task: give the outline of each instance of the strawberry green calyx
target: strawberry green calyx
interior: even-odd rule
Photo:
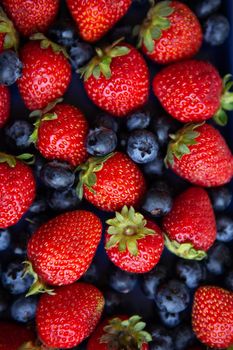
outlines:
[[[107,220],[106,222],[109,226],[107,233],[112,236],[108,242],[107,242],[105,247],[107,250],[113,247],[117,246],[120,252],[124,252],[127,250],[134,256],[138,256],[138,245],[137,241],[149,235],[155,234],[155,231],[146,227],[147,222],[142,214],[135,212],[134,207],[127,208],[127,206],[124,206],[121,213],[117,212],[115,218]]]
[[[82,68],[76,72],[81,73],[81,77],[84,77],[84,81],[86,81],[93,75],[95,79],[99,79],[101,74],[107,79],[111,79],[111,63],[113,58],[127,55],[130,51],[128,47],[123,45],[119,45],[122,40],[122,38],[117,41],[112,44],[112,45],[102,49],[100,48],[96,48],[96,51],[97,55],[91,59],[91,61],[86,65]]]
[[[40,46],[42,49],[46,49],[50,47],[52,48],[53,52],[57,54],[62,53],[68,60],[69,58],[69,56],[65,48],[55,43],[47,38],[44,34],[40,33],[35,33],[37,34],[33,34],[30,38],[30,40],[36,40],[41,41]]]
[[[19,347],[18,350],[59,350],[54,348],[49,348],[44,345],[37,344],[37,341],[34,345],[34,343],[30,341],[31,342],[27,342],[23,344],[21,344],[23,345]]]
[[[18,156],[14,156],[4,153],[0,152],[0,163],[6,163],[10,166],[9,167],[13,168],[16,166],[17,160],[17,159],[22,161],[29,165],[34,163],[35,159],[34,155],[27,153],[22,154]]]
[[[154,41],[159,39],[162,35],[162,31],[169,29],[171,24],[169,18],[169,16],[175,11],[171,6],[171,1],[162,1],[151,7],[147,15],[147,17],[144,21],[141,27],[137,25],[134,30],[134,34],[139,36],[139,41],[138,46],[140,47],[144,45],[150,53],[154,51],[155,45]]]
[[[4,48],[5,50],[9,49],[14,48],[15,51],[17,51],[19,43],[19,39],[18,34],[14,27],[13,22],[9,20],[9,19],[1,7],[0,8],[0,33],[5,34],[4,41]]]
[[[233,350],[233,343],[231,346],[226,349],[228,350]]]
[[[165,245],[167,249],[179,257],[190,260],[196,260],[200,261],[207,257],[207,255],[205,251],[200,250],[196,250],[191,243],[183,243],[181,244],[176,241],[171,241],[165,233],[164,235],[165,241]]]
[[[227,74],[223,79],[223,90],[221,98],[221,105],[217,112],[216,113],[213,118],[216,123],[221,126],[225,126],[227,124],[228,118],[226,111],[232,111],[233,109],[233,91],[229,91],[232,89],[233,85],[232,75],[231,74]]]
[[[126,320],[122,320],[119,318],[115,318],[109,321],[109,324],[104,327],[105,334],[100,338],[100,343],[104,343],[108,345],[108,350],[141,350],[143,344],[151,342],[152,338],[150,334],[144,330],[146,326],[146,323],[142,322],[140,316],[135,315]]]

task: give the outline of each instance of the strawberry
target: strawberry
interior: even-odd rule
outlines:
[[[7,86],[0,85],[0,128],[3,127],[7,120],[8,120],[10,112],[10,92]]]
[[[216,123],[224,126],[227,122],[227,115],[225,111],[233,110],[233,93],[229,91],[233,84],[231,80],[231,75],[226,75],[222,82],[218,72],[214,66],[208,62],[195,60],[176,63],[161,70],[155,77],[153,83],[153,89],[155,94],[167,112],[176,119],[184,123],[191,122],[203,121],[213,117]]]
[[[132,0],[87,0],[86,1],[80,0],[66,0],[71,13],[77,25],[81,36],[85,41],[94,42],[101,38],[124,16],[131,4]]]
[[[16,157],[0,152],[0,228],[6,228],[13,225],[17,223],[26,212],[32,203],[34,199],[35,195],[35,182],[33,174],[31,168],[20,160],[28,159],[32,155],[26,154]]]
[[[0,53],[5,50],[8,49],[14,48],[16,51],[18,47],[18,35],[15,29],[13,24],[7,16],[1,7],[0,8]]]
[[[134,48],[128,44],[122,43],[118,41],[109,47],[102,49],[96,49],[97,55],[87,65],[80,69],[80,71],[84,77],[84,87],[90,99],[100,108],[117,117],[122,117],[144,105],[147,101],[149,93],[149,75],[147,66],[145,61],[139,52]]]
[[[165,245],[170,251],[183,258],[201,260],[206,257],[206,252],[213,244],[216,238],[216,225],[214,213],[210,200],[207,193],[204,189],[196,187],[191,187],[177,197],[176,196],[171,212],[164,217],[163,222],[163,227],[166,234],[165,237]]]
[[[56,159],[67,162],[74,166],[77,166],[86,160],[87,154],[85,146],[85,142],[88,130],[88,125],[84,116],[80,110],[73,106],[66,104],[62,104],[56,105],[56,103],[60,101],[56,101],[48,106],[42,111],[38,110],[31,113],[31,116],[37,116],[39,117],[35,123],[35,129],[30,139],[36,144],[41,154],[47,159]]]
[[[152,339],[151,335],[143,329],[147,326],[141,319],[141,317],[137,315],[130,317],[123,315],[119,316],[113,317],[106,319],[98,326],[89,339],[87,346],[87,350],[107,350],[111,349],[118,350],[148,350],[149,346],[148,344]]]
[[[65,50],[58,45],[46,39],[43,35],[38,33],[31,38],[34,40],[26,44],[22,49],[20,55],[23,65],[22,76],[17,82],[21,96],[27,108],[31,110],[42,109],[55,100],[64,94],[71,80],[71,67],[67,59]]]
[[[90,157],[86,163],[80,165],[77,169],[80,171],[79,176],[79,182],[77,190],[80,200],[83,196],[90,202],[98,208],[107,211],[116,211],[121,209],[124,205],[129,206],[137,206],[144,195],[146,187],[144,178],[142,173],[136,164],[126,155],[120,152],[115,152],[117,153],[110,154],[104,157]]]
[[[19,350],[19,347],[24,344],[24,343],[29,341],[33,341],[35,337],[33,332],[25,327],[14,323],[4,322],[0,322],[0,350]]]
[[[59,8],[59,0],[35,0],[31,1],[25,0],[2,0],[3,5],[8,14],[11,18],[15,24],[20,33],[25,36],[29,36],[39,31],[41,32],[45,32],[54,20]]]
[[[200,23],[194,13],[184,4],[178,1],[162,1],[153,5],[149,11],[146,18],[141,27],[138,25],[135,29],[135,34],[139,34],[139,46],[142,46],[142,51],[154,61],[161,64],[166,64],[194,56],[199,50],[201,46],[203,37]]]
[[[116,212],[116,217],[107,221],[108,227],[105,236],[106,244],[105,248],[108,256],[113,263],[121,269],[133,273],[143,273],[148,272],[159,262],[164,246],[163,236],[158,226],[150,220],[146,220],[140,213],[136,213],[133,207],[128,208],[125,205],[120,213]]]
[[[36,321],[39,339],[47,346],[54,348],[70,348],[76,346],[91,334],[100,319],[104,305],[104,299],[102,293],[95,287],[89,284],[83,283],[78,283],[67,286],[64,286],[56,289],[56,295],[50,295],[46,294],[42,295],[39,301],[36,316]]]
[[[193,329],[200,341],[212,348],[227,348],[233,345],[233,293],[231,292],[215,286],[205,286],[203,287],[199,287],[195,294],[192,313],[192,321]]]
[[[167,165],[175,171],[180,176],[194,184],[206,187],[219,186],[224,184],[230,181],[233,175],[233,157],[230,150],[220,132],[210,125],[206,124],[189,124],[184,127],[174,135],[170,135],[172,139],[168,146],[167,155],[165,160]]]

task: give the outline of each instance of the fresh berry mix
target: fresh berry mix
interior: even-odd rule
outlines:
[[[182,350],[233,349],[233,222],[232,201],[233,153],[231,112],[233,108],[233,74],[229,47],[232,41],[232,2],[228,0],[32,0],[2,0],[0,10],[0,350]]]

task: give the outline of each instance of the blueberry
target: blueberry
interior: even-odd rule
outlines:
[[[129,131],[135,130],[138,129],[145,129],[149,126],[151,118],[150,112],[148,111],[138,110],[140,111],[137,111],[128,116],[126,124]]]
[[[206,268],[207,266],[208,271],[215,275],[220,275],[224,274],[227,268],[231,267],[232,263],[232,256],[231,251],[229,247],[222,243],[215,243],[210,249],[208,252],[208,259],[206,263]]]
[[[155,301],[157,306],[160,310],[169,312],[170,313],[180,313],[180,312],[185,310],[189,304],[190,300],[190,296],[189,291],[185,284],[177,280],[171,280],[159,287],[157,293],[155,297]]]
[[[47,208],[47,205],[46,200],[44,196],[40,195],[41,196],[37,196],[37,197],[31,206],[30,205],[29,211],[32,213],[37,214],[43,212],[45,212]]]
[[[12,250],[14,254],[18,258],[22,258],[26,257],[27,251],[27,242],[29,238],[29,235],[27,231],[25,230],[21,231],[20,231],[13,235],[12,236],[12,245],[11,243]]]
[[[111,290],[109,290],[104,294],[105,302],[105,310],[104,308],[105,313],[109,315],[116,314],[116,312],[119,312],[119,310],[121,303],[122,300],[121,295]]]
[[[232,195],[233,197],[232,191],[227,187],[216,187],[218,188],[213,188],[209,190],[209,193],[212,204],[215,211],[222,211],[226,210],[229,206],[232,200]]]
[[[57,211],[71,210],[75,209],[79,206],[80,202],[80,200],[77,195],[76,190],[73,188],[63,191],[54,191],[48,194],[47,202],[49,206],[52,210]]]
[[[72,21],[68,18],[64,18],[61,20],[59,20],[53,24],[53,26],[49,29],[48,34],[48,35],[51,39],[53,41],[64,47],[70,47],[74,44],[77,39],[77,33],[76,28]]]
[[[75,179],[75,175],[73,171],[71,170],[70,166],[65,163],[62,163],[57,161],[53,161],[48,163],[44,165],[41,171],[41,179],[42,181],[47,187],[52,188],[58,190],[63,190],[71,187],[74,183]]]
[[[134,130],[129,136],[127,146],[127,152],[129,156],[134,162],[144,164],[153,161],[156,157],[158,153],[159,149],[158,143],[153,133],[147,130]]]
[[[159,115],[153,119],[152,128],[157,138],[158,142],[161,146],[167,146],[167,145],[169,141],[169,134],[174,133],[179,127],[179,125],[177,121],[170,117],[166,115]]]
[[[127,39],[125,40],[129,43],[133,44],[135,41],[135,39],[132,34],[132,26],[128,25],[122,25],[114,28],[110,36],[110,41],[113,42],[114,42],[123,37]]]
[[[221,0],[198,0],[195,6],[195,12],[200,19],[205,18],[212,14],[219,8],[221,4]]]
[[[144,274],[143,275],[141,279],[141,287],[143,292],[148,299],[154,299],[157,291],[158,286],[163,282],[164,282],[167,276],[167,268],[163,265],[157,265],[155,268],[148,273]]]
[[[176,271],[178,276],[189,288],[193,289],[198,287],[200,283],[204,278],[204,269],[200,263],[196,261],[194,261],[179,259],[176,266]]]
[[[99,114],[101,115],[97,115],[93,123],[95,127],[101,127],[113,130],[116,134],[119,128],[119,124],[117,120],[113,116],[106,114]]]
[[[219,215],[216,220],[217,226],[217,240],[223,242],[229,242],[233,240],[233,220],[230,216],[224,215]]]
[[[9,305],[9,295],[5,290],[1,289],[0,290],[0,317],[1,315],[1,314],[7,310]]]
[[[228,20],[225,16],[221,15],[212,15],[212,16],[208,18],[204,24],[204,41],[213,46],[218,46],[223,44],[229,35],[230,31],[230,25]]]
[[[0,229],[0,252],[5,250],[10,247],[11,238],[9,230],[5,229]]]
[[[100,128],[91,129],[88,134],[86,142],[86,146],[88,153],[94,156],[103,156],[108,154],[112,152],[116,149],[117,143],[117,138],[116,134],[113,130],[102,127],[98,127]]]
[[[159,310],[159,316],[161,321],[164,326],[169,328],[173,328],[177,326],[181,323],[181,314],[177,312],[178,313],[173,312],[173,313],[162,310]]]
[[[33,126],[28,122],[24,120],[17,120],[12,123],[12,124],[5,128],[5,133],[7,142],[10,146],[11,147],[13,146],[21,149],[25,149],[29,147],[32,143],[29,139],[33,131]]]
[[[29,275],[24,276],[24,268],[25,268],[22,262],[11,262],[2,273],[2,283],[5,289],[6,288],[12,295],[25,293],[30,287],[33,281],[33,278]]]
[[[228,289],[233,292],[233,270],[232,270],[228,271],[228,272],[225,277],[225,284],[227,288]]]
[[[20,322],[26,323],[34,319],[35,317],[36,310],[37,304],[37,298],[33,297],[29,297],[25,298],[25,296],[21,296],[14,301],[11,306],[11,315],[14,320]]]
[[[159,217],[163,216],[167,214],[171,211],[173,203],[173,201],[171,195],[168,191],[161,189],[163,188],[159,189],[151,188],[153,189],[149,189],[145,196],[144,200],[142,204],[142,209],[154,217]]]
[[[98,269],[98,268],[97,264],[93,263],[92,263],[88,269],[82,277],[82,280],[88,283],[95,284],[97,284],[99,280],[100,276]]]
[[[76,40],[72,45],[69,50],[69,53],[68,51],[71,61],[72,67],[76,70],[80,68],[85,65],[88,61],[90,61],[94,54],[94,50],[93,50],[92,46],[87,43]]]
[[[193,328],[188,325],[183,324],[179,326],[175,333],[175,346],[176,350],[184,350],[186,349],[193,344],[195,340],[195,336],[192,330],[192,329]]]
[[[119,269],[113,269],[111,272],[111,274],[109,280],[109,286],[118,292],[126,294],[127,293],[131,292],[134,288],[137,282],[137,277],[135,274],[129,273],[126,272]]]
[[[5,50],[7,51],[3,51],[0,55],[0,84],[4,85],[9,86],[13,84],[20,78],[22,74],[22,70],[23,66],[17,55],[14,51],[10,50]]]
[[[153,340],[150,344],[150,350],[174,350],[173,340],[171,336],[165,328],[156,325],[152,328],[151,326],[149,330]]]
[[[143,166],[143,171],[148,177],[161,176],[163,175],[165,169],[164,164],[164,160],[159,154],[155,159],[154,161],[147,163]]]
[[[40,178],[41,171],[43,167],[46,163],[46,161],[41,155],[37,154],[35,157],[35,161],[32,167],[33,167],[33,170],[35,175],[39,180]]]

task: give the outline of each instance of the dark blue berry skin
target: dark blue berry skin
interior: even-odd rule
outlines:
[[[97,285],[100,278],[100,275],[97,264],[96,263],[92,263],[86,272],[82,277],[82,280],[87,283],[93,284]]]
[[[152,124],[152,129],[155,134],[158,141],[159,145],[163,147],[168,145],[169,140],[169,134],[173,133],[179,128],[179,124],[177,121],[170,117],[166,115],[159,115],[154,118]]]
[[[71,47],[70,47],[68,51],[73,69],[77,70],[84,66],[84,65],[90,61],[94,54],[94,50],[93,50],[92,46],[87,43],[79,41],[80,40],[75,40]]]
[[[158,142],[157,142],[156,138],[153,133],[147,130],[137,130],[132,132],[129,136],[127,144],[127,152],[129,156],[133,161],[137,163],[144,164],[152,161],[155,160],[158,154],[159,148]]]
[[[227,269],[231,267],[232,265],[232,256],[231,251],[229,247],[222,243],[216,243],[212,246],[208,252],[208,259],[206,263],[207,270],[211,273],[215,275],[223,275]]]
[[[41,171],[43,167],[46,163],[46,161],[41,155],[37,154],[35,158],[35,161],[32,167],[34,174],[38,181],[39,180],[40,182],[40,177]]]
[[[11,238],[9,230],[5,229],[1,229],[0,232],[0,252],[7,250],[9,247],[11,242]]]
[[[22,67],[23,69],[22,63],[15,52],[11,50],[5,50],[7,51],[3,51],[0,55],[0,84],[8,86],[12,85],[21,77],[22,73]]]
[[[24,295],[16,299],[12,304],[10,309],[11,313],[11,317],[16,321],[19,322],[26,323],[34,319],[35,317],[36,310],[37,304],[37,298],[35,297],[27,297],[26,299]]]
[[[191,289],[197,288],[202,280],[203,280],[205,276],[204,267],[199,262],[192,260],[179,259],[176,266],[176,271],[179,278]]]
[[[149,111],[147,111],[139,110],[128,116],[126,123],[127,127],[128,130],[130,131],[140,129],[146,129],[149,125],[151,120],[151,116]]]
[[[1,317],[3,313],[8,309],[9,303],[9,293],[8,293],[4,290],[1,288],[0,291],[0,315]]]
[[[6,143],[11,147],[9,148],[18,148],[23,150],[31,146],[32,142],[30,141],[30,137],[33,131],[33,126],[28,121],[24,120],[16,120],[10,125],[5,128]]]
[[[173,200],[170,193],[167,191],[162,189],[151,188],[153,189],[149,189],[145,196],[144,200],[142,204],[142,209],[147,213],[154,217],[161,217],[167,214],[171,211],[173,203]]]
[[[167,330],[160,326],[156,325],[149,328],[149,331],[152,337],[153,340],[154,341],[150,342],[149,349],[152,350],[174,350],[173,340],[171,336]]]
[[[144,174],[148,177],[161,176],[163,175],[165,169],[164,162],[163,156],[162,158],[161,155],[158,155],[155,159],[154,161],[147,163],[143,166],[143,170]]]
[[[75,175],[68,164],[55,161],[45,164],[41,170],[40,178],[44,185],[50,188],[57,190],[62,190],[67,189],[73,186],[75,179]]]
[[[154,299],[158,286],[163,282],[164,282],[167,276],[167,268],[163,265],[157,265],[155,268],[148,273],[144,274],[143,275],[140,281],[141,287],[143,292],[148,299]]]
[[[188,325],[182,324],[176,329],[175,334],[175,346],[176,350],[185,350],[195,342],[195,336],[192,330],[192,327]]]
[[[121,294],[117,293],[116,292],[112,290],[108,290],[108,291],[104,293],[105,302],[105,306],[104,311],[107,315],[113,315],[117,313],[119,313],[119,309],[122,301]]]
[[[30,287],[33,281],[33,280],[32,276],[28,275],[24,276],[25,268],[25,267],[21,261],[19,262],[11,262],[2,273],[2,278],[1,276],[2,283],[5,289],[7,289],[11,294],[15,295],[25,293]]]
[[[209,190],[209,193],[212,204],[215,211],[220,212],[221,212],[227,209],[229,206],[232,200],[233,195],[231,190],[227,187],[216,187],[218,188],[213,188]]]
[[[109,286],[115,290],[116,291],[120,293],[126,294],[132,291],[134,288],[137,282],[137,276],[134,274],[128,273],[119,269],[113,269],[111,272],[109,279]]]
[[[231,270],[226,274],[225,279],[225,285],[227,289],[233,292],[233,270]]]
[[[93,123],[94,127],[101,127],[113,130],[116,134],[119,129],[119,124],[117,120],[113,116],[106,114],[99,114],[101,115],[97,115]]]
[[[28,224],[27,225],[27,231],[29,234],[30,235],[34,233],[44,222],[48,221],[48,215],[43,213],[44,214],[35,214],[32,216],[29,217],[31,218],[27,220]]]
[[[76,190],[73,188],[63,191],[54,191],[49,193],[47,199],[48,206],[53,210],[56,211],[60,211],[71,210],[75,209],[79,206],[80,202],[80,200],[77,195]]]
[[[28,229],[22,231],[16,232],[12,235],[12,239],[11,248],[14,255],[21,260],[22,262],[26,256],[27,252],[27,243],[30,236],[29,232],[28,234]],[[28,223],[28,222],[29,221],[25,222]],[[22,257],[22,260],[21,259]]]
[[[225,16],[216,14],[208,18],[204,24],[204,41],[212,46],[218,46],[223,44],[226,40],[229,35],[230,31],[230,25],[228,20]]]
[[[112,152],[116,149],[117,145],[117,138],[116,134],[113,130],[102,127],[98,127],[100,128],[91,129],[88,134],[86,141],[86,148],[88,153],[93,156],[103,156],[108,154]]]
[[[132,25],[122,24],[124,25],[120,25],[116,26],[110,34],[110,42],[114,42],[120,39],[121,38],[125,38],[128,43],[135,45],[136,43],[135,37],[132,35],[132,31],[133,31]]]
[[[224,215],[219,215],[216,220],[217,226],[217,240],[223,242],[229,242],[233,240],[233,220],[230,216]]]
[[[155,301],[157,306],[160,310],[169,312],[170,313],[179,313],[183,311],[188,307],[190,300],[190,296],[189,291],[186,285],[183,283],[177,280],[172,279],[174,280],[170,280],[159,287],[157,293],[155,297]]]
[[[205,18],[217,11],[221,4],[221,0],[199,0],[195,5],[194,9],[197,16],[198,17],[201,19]]]
[[[159,316],[162,323],[165,327],[169,328],[173,328],[177,326],[182,322],[181,318],[181,314],[179,313],[171,313],[163,310],[159,310]]]
[[[29,211],[34,214],[38,214],[39,213],[44,212],[46,211],[48,207],[47,205],[45,196],[39,195],[35,200],[31,206],[30,205]]]
[[[65,18],[63,19],[58,21],[54,23],[48,32],[48,35],[51,39],[53,41],[64,47],[68,48],[72,46],[75,42],[77,39],[77,31],[74,24],[73,23],[69,18]]]

